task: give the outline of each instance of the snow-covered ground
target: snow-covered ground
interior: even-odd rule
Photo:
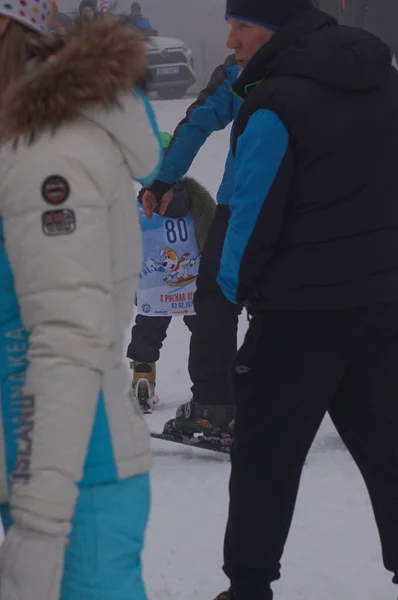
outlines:
[[[282,580],[275,585],[275,600],[396,600],[398,592],[390,582],[390,574],[383,569],[379,544],[369,499],[360,476],[348,453],[342,445],[328,418],[322,426],[306,464],[294,520],[283,561]],[[154,466],[152,474],[153,504],[144,560],[149,600],[176,598],[183,600],[211,600],[228,585],[221,571],[223,535],[227,516],[229,465],[228,457],[155,440],[153,444]],[[174,318],[158,367],[157,385],[161,403],[154,414],[147,417],[151,430],[161,430],[165,421],[173,417],[176,406],[190,398],[190,382],[187,372],[188,334],[181,319]],[[197,158],[191,172],[215,194],[219,183],[227,150],[229,132],[222,132],[211,137]],[[154,103],[161,129],[172,131],[191,100]],[[244,334],[246,323],[242,317],[240,336]]]

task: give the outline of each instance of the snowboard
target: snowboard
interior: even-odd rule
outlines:
[[[230,454],[231,442],[230,438],[223,439],[221,438],[214,438],[192,437],[187,436],[175,437],[169,434],[153,432],[150,433],[152,438],[192,447],[199,448],[224,454]]]

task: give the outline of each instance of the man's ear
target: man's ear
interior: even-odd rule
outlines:
[[[8,28],[11,21],[11,19],[10,18],[6,16],[0,15],[0,35],[1,37],[4,36]]]

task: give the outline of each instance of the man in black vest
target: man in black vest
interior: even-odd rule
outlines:
[[[391,65],[391,55],[386,45],[367,31],[339,26],[331,16],[313,9],[311,0],[227,0],[227,18],[231,28],[228,43],[243,70],[233,89],[244,101],[234,128],[232,146],[235,164],[235,186],[230,206],[231,212],[217,280],[225,296],[233,304],[247,302],[252,318],[247,337],[233,365],[234,396],[237,404],[230,490],[230,508],[225,545],[225,572],[231,581],[231,590],[219,596],[226,600],[271,600],[271,583],[280,577],[280,562],[291,522],[305,457],[327,411],[364,477],[370,495],[381,540],[385,567],[398,577],[398,174],[398,73]]]

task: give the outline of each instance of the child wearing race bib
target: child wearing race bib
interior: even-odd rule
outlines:
[[[133,373],[133,387],[135,394],[144,413],[148,414],[152,412],[150,404],[157,402],[158,398],[155,392],[156,372],[156,363],[159,359],[162,346],[167,334],[167,330],[173,316],[182,316],[191,333],[195,323],[195,316],[193,300],[199,268],[201,251],[214,215],[216,205],[209,192],[193,179],[185,177],[173,187],[173,198],[164,216],[154,213],[151,221],[145,217],[141,203],[142,190],[138,197],[138,210],[142,236],[143,264],[138,285],[137,298],[137,313],[127,353]],[[164,148],[168,146],[172,136],[163,132],[162,137]]]

